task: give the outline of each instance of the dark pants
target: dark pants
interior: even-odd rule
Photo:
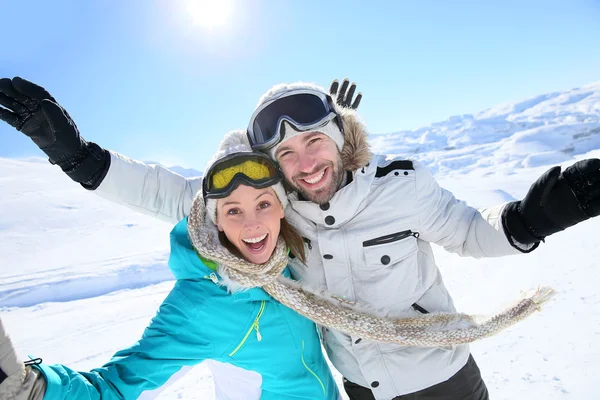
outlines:
[[[414,393],[398,396],[391,400],[489,400],[489,397],[486,386],[481,377],[480,371],[472,356],[470,355],[466,365],[448,380]],[[343,381],[345,390],[348,395],[350,400],[376,400],[371,390],[353,383],[344,378]]]

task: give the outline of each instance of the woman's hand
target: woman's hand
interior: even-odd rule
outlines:
[[[0,79],[0,119],[12,126],[30,138],[43,151],[47,154],[51,163],[59,165],[64,172],[73,180],[89,186],[96,186],[96,180],[105,175],[104,171],[110,161],[109,153],[94,143],[85,141],[80,135],[77,127],[65,109],[42,87],[19,77],[13,79],[5,78]]]

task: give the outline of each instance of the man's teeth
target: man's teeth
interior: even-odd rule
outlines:
[[[252,238],[242,239],[244,242],[249,243],[257,243],[261,241],[267,237],[267,234],[265,234],[263,235],[258,237]]]
[[[310,184],[314,184],[318,182],[323,178],[325,171],[324,169],[319,175],[312,179],[306,179],[306,178],[303,180]]]

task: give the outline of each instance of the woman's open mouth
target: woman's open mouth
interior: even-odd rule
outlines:
[[[269,235],[265,233],[265,234],[251,238],[246,238],[242,240],[250,252],[255,254],[259,253],[263,251],[266,245]]]

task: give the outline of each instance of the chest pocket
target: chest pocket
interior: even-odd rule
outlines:
[[[417,240],[419,234],[408,230],[390,234],[370,239],[363,241],[363,249],[367,265],[372,268],[385,268],[396,264],[408,258],[417,253],[418,249]]]
[[[370,304],[395,309],[409,298],[417,295],[421,284],[420,274],[417,255],[419,250],[417,240],[418,234],[409,230],[368,239],[363,242],[363,251],[366,265],[357,271],[362,283],[362,290],[357,293],[357,297],[367,300]]]

